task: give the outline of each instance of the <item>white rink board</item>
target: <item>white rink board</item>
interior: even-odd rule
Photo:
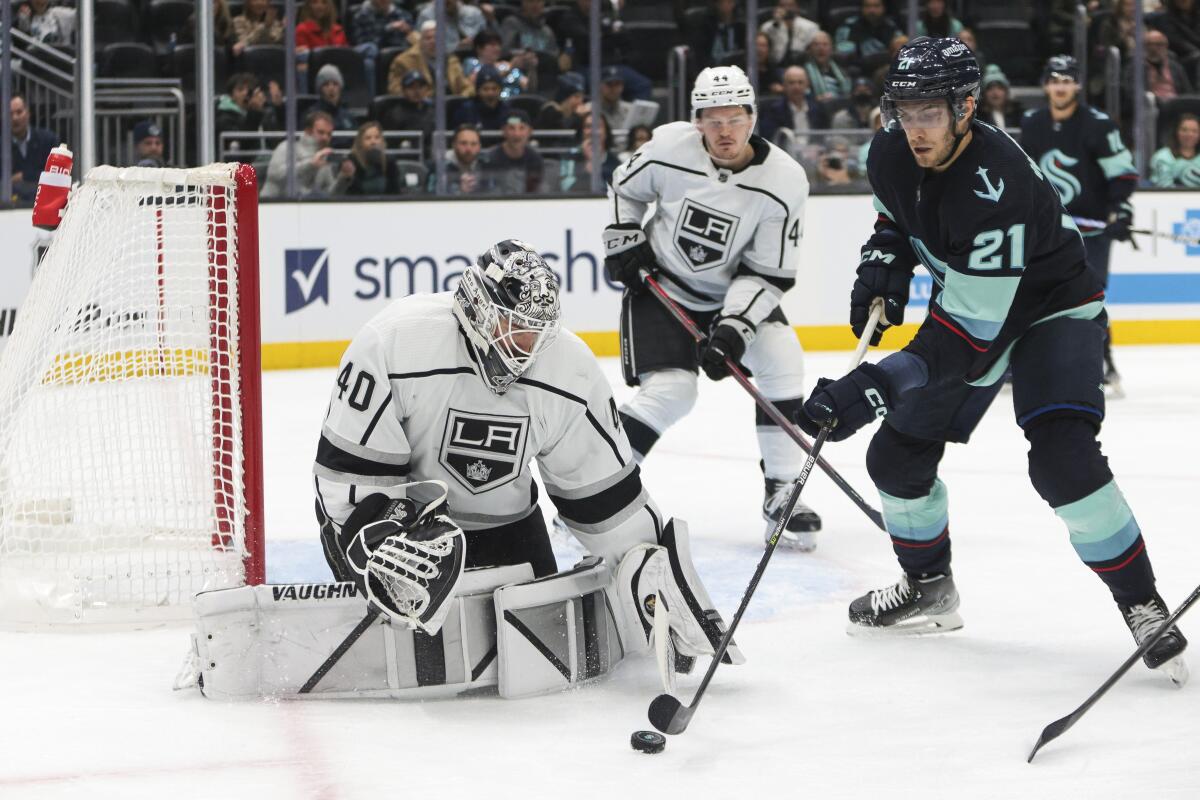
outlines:
[[[620,293],[602,278],[600,232],[608,220],[607,202],[595,198],[548,200],[494,200],[351,203],[266,203],[260,209],[263,341],[267,344],[346,341],[391,299],[411,292],[452,289],[462,268],[491,243],[504,238],[521,238],[537,246],[563,280],[565,320],[572,330],[587,332],[615,331]],[[861,245],[870,232],[876,215],[868,195],[812,196],[807,205],[798,287],[787,295],[783,306],[794,326],[844,326],[848,294]],[[1141,237],[1140,251],[1121,243],[1113,246],[1110,316],[1118,320],[1200,320],[1200,249]],[[35,233],[26,210],[0,212],[0,241],[4,241],[4,279],[0,281],[0,315],[17,307],[28,288]],[[1200,195],[1193,193],[1144,192],[1135,195],[1137,224],[1200,235]],[[930,290],[929,278],[920,271],[913,285],[913,304],[923,303]],[[5,338],[0,324],[0,347]]]

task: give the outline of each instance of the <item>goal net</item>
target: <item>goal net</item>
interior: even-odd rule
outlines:
[[[37,272],[9,343],[0,356],[0,623],[130,622],[188,617],[192,595],[203,590],[262,582],[261,426],[256,185],[251,167],[218,164],[189,170],[97,167],[72,192],[65,216]]]

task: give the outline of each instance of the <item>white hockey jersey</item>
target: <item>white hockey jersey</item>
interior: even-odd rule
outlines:
[[[536,457],[543,483],[564,521],[591,552],[615,562],[638,542],[656,543],[662,517],[643,488],[607,382],[593,354],[579,338],[564,330],[518,381],[499,397],[488,389],[452,311],[452,293],[413,295],[396,300],[363,326],[343,356],[323,426],[314,469],[315,492],[321,513],[333,526],[343,525],[358,500],[376,492],[402,498],[404,483],[438,478],[448,484],[450,517],[465,530],[482,530],[510,523],[536,512],[538,493],[529,465]]]
[[[803,168],[779,148],[755,135],[749,140],[755,154],[748,166],[737,172],[716,167],[706,151],[701,134],[691,122],[673,122],[655,128],[653,138],[616,169],[609,189],[615,223],[644,224],[651,247],[664,274],[663,286],[675,300],[692,309],[704,311],[721,309],[723,315],[742,317],[756,326],[776,308],[783,293],[794,284],[798,266],[808,182]],[[651,203],[656,204],[650,221],[643,223]]]

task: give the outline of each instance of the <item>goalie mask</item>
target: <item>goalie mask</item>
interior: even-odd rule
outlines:
[[[494,393],[501,394],[527,370],[535,358],[550,347],[558,333],[560,313],[558,280],[543,259],[522,242],[506,239],[478,258],[477,265],[465,269],[454,296],[454,312],[483,371],[485,382]]]

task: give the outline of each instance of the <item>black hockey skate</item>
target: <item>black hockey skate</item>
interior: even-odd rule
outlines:
[[[804,552],[810,552],[816,549],[816,533],[821,529],[821,520],[817,513],[798,499],[779,539],[778,547]],[[762,508],[763,517],[768,524],[764,536],[765,541],[770,539],[794,483],[765,477],[765,496]]]
[[[918,577],[903,574],[900,580],[892,586],[871,591],[851,603],[849,610],[850,623],[846,631],[852,635],[918,635],[951,631],[961,628],[964,623],[957,612],[959,597],[950,573]]]
[[[1143,655],[1143,661],[1149,668],[1161,670],[1179,687],[1188,681],[1188,669],[1182,655],[1187,646],[1187,640],[1177,627],[1173,627]],[[1139,645],[1154,633],[1171,613],[1159,594],[1155,593],[1152,599],[1145,603],[1129,606],[1119,606],[1125,622]]]

